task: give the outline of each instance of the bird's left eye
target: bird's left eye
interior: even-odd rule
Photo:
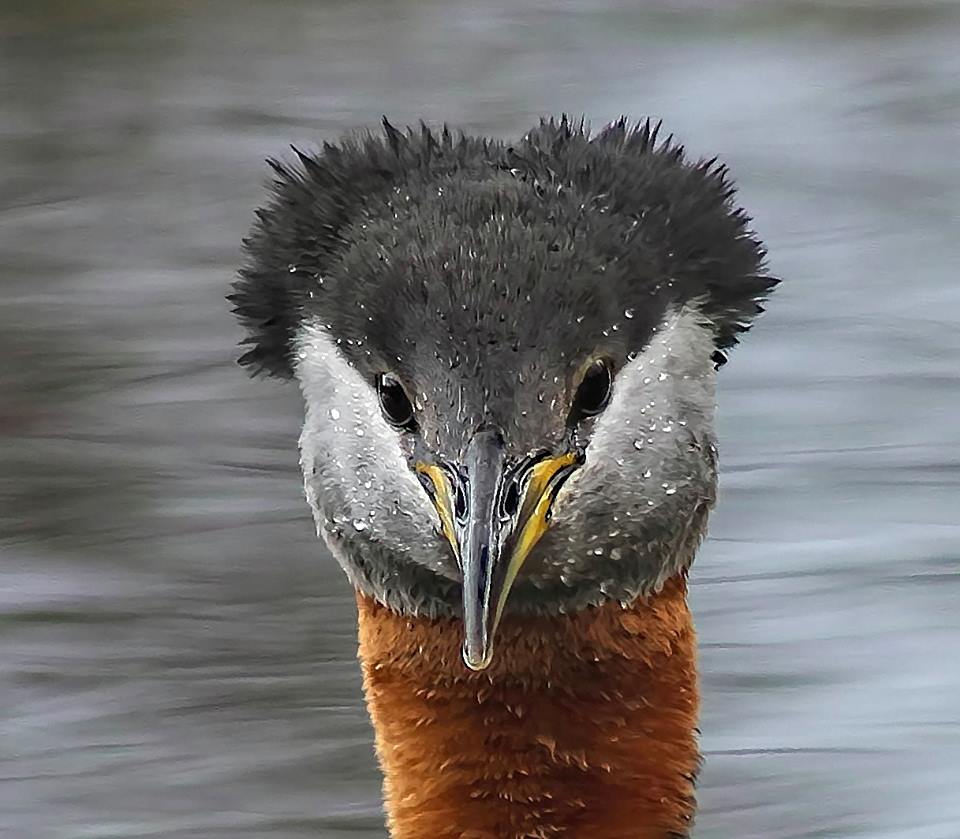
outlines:
[[[598,359],[588,367],[578,388],[571,413],[571,418],[575,423],[581,419],[599,414],[605,408],[609,401],[612,389],[612,373],[609,363],[603,359]]]
[[[380,408],[385,419],[396,428],[406,430],[413,430],[416,425],[413,407],[401,382],[393,374],[385,373],[377,376],[377,389]]]

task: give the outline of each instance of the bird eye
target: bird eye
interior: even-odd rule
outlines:
[[[599,358],[591,364],[586,371],[577,391],[571,413],[574,422],[578,421],[583,418],[593,416],[599,413],[605,408],[609,401],[612,389],[612,374],[608,361]]]
[[[398,429],[411,430],[415,427],[414,410],[402,384],[393,374],[385,373],[377,376],[377,389],[380,407],[384,418],[393,426]]]

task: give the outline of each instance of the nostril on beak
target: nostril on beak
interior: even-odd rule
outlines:
[[[519,487],[519,477],[513,476],[504,491],[501,501],[501,517],[507,519],[513,518],[518,513],[520,492]]]
[[[530,454],[521,459],[513,469],[508,480],[503,485],[499,502],[499,513],[502,520],[511,520],[518,515],[522,496],[526,482],[529,478],[532,470],[535,465],[549,456],[549,451],[542,449]]]

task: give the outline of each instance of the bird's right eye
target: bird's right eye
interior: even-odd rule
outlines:
[[[396,428],[406,430],[413,430],[416,425],[413,406],[403,386],[397,377],[389,373],[382,373],[377,378],[377,393],[382,414],[389,424]]]

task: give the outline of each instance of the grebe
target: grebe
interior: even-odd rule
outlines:
[[[686,600],[687,575],[716,496],[717,464],[713,425],[716,371],[778,281],[765,271],[765,251],[738,207],[725,168],[712,161],[690,162],[672,138],[658,140],[658,126],[618,121],[596,134],[565,118],[540,121],[519,143],[383,124],[383,133],[352,136],[289,164],[273,161],[273,194],[245,242],[247,258],[230,298],[249,335],[240,363],[256,371],[298,381],[306,404],[300,449],[306,496],[320,534],[357,591],[360,662],[384,783],[388,827],[394,839],[647,839],[688,836],[695,810],[698,697],[694,631]]]

